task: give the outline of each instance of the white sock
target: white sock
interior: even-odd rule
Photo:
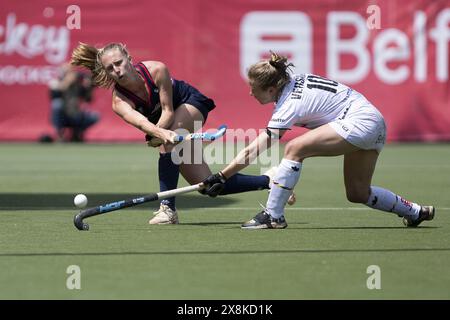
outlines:
[[[393,212],[400,216],[404,216],[409,217],[415,219],[419,216],[419,212],[421,207],[418,204],[408,201],[386,189],[374,186],[371,186],[371,193],[369,197],[368,203],[365,204],[372,208],[388,212]]]
[[[278,168],[278,172],[274,179],[272,188],[271,188],[266,206],[266,211],[274,218],[279,218],[284,215],[284,208],[292,192],[292,191],[299,179],[302,166],[302,163],[285,159],[282,160]]]

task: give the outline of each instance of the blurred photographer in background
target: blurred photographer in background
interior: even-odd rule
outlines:
[[[58,77],[49,83],[51,106],[51,121],[56,131],[57,140],[63,142],[71,141],[72,142],[84,142],[84,132],[89,128],[100,120],[99,113],[91,111],[86,108],[88,103],[92,102],[92,97],[93,87],[90,75],[84,73],[77,70],[69,64],[65,64],[60,67]]]

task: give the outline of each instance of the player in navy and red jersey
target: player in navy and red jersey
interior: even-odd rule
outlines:
[[[81,43],[73,52],[71,64],[84,67],[91,71],[94,84],[99,87],[112,88],[113,93],[112,110],[125,121],[143,132],[151,145],[155,147],[155,141],[161,141],[160,149],[159,168],[160,191],[175,189],[178,183],[179,173],[191,184],[199,183],[212,173],[204,160],[201,164],[189,163],[176,164],[172,161],[171,152],[174,146],[175,129],[184,129],[193,133],[195,121],[204,124],[210,111],[216,107],[213,100],[207,97],[186,82],[172,79],[165,64],[158,61],[145,61],[132,64],[131,58],[124,45],[119,43],[112,43],[98,49],[89,45]],[[228,179],[225,189],[221,194],[228,194],[256,190],[269,189],[270,179],[268,175],[254,176],[238,174]],[[175,205],[175,197],[161,201],[159,212],[148,223],[153,224],[178,224],[178,216]]]
[[[378,157],[385,143],[386,129],[384,118],[377,108],[368,101],[363,95],[341,83],[312,74],[290,75],[289,70],[292,65],[286,58],[272,52],[270,59],[260,61],[251,66],[248,71],[250,94],[261,104],[274,104],[273,114],[264,131],[221,171],[207,178],[204,182],[207,186],[205,192],[214,197],[229,177],[237,173],[253,160],[251,156],[271,145],[269,140],[281,137],[293,126],[305,127],[311,130],[288,142],[285,147],[284,156],[273,179],[273,186],[270,192],[266,207],[252,219],[242,225],[242,229],[256,229],[287,228],[287,223],[284,217],[284,207],[300,177],[304,159],[319,156],[344,156],[344,182],[348,200],[355,203],[361,203],[375,209],[394,213],[401,217],[406,227],[416,227],[425,220],[433,220],[436,209],[432,206],[424,206],[408,201],[391,191],[371,184],[373,175]]]

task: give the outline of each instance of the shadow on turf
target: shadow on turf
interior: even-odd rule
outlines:
[[[194,254],[203,255],[238,255],[261,254],[289,254],[312,253],[357,253],[380,252],[428,252],[432,251],[441,252],[450,252],[450,248],[398,248],[368,249],[362,248],[364,249],[313,249],[271,250],[254,250],[232,251],[165,251],[143,252],[81,252],[77,253],[71,252],[66,253],[62,252],[46,253],[1,253],[0,257],[17,257],[40,256],[109,256],[132,255],[190,255]]]
[[[49,194],[7,193],[0,193],[0,210],[71,210],[75,209],[73,202],[74,194],[57,194],[53,193]],[[198,194],[192,194],[190,195],[182,195],[177,197],[177,206],[182,207],[187,209],[192,208],[198,208],[224,206],[231,205],[239,201],[229,197],[222,197],[212,198]],[[117,201],[124,200],[140,196],[139,194],[86,194],[89,200],[88,207],[93,207]],[[143,204],[129,209],[141,209],[147,204]],[[154,202],[156,207],[158,202]]]

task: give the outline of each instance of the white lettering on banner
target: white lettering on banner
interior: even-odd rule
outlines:
[[[19,85],[38,84],[48,84],[50,80],[55,79],[57,75],[58,70],[58,66],[16,66],[9,65],[5,66],[0,66],[0,84],[8,85],[21,84]]]
[[[33,25],[29,25],[26,23],[16,23],[16,16],[13,12],[6,16],[6,23],[4,27],[0,25],[0,54],[9,55],[16,53],[26,58],[32,58],[38,55],[44,55],[46,61],[52,64],[59,64],[65,61],[67,57],[70,41],[70,34],[68,29],[64,26],[57,27],[55,26],[45,26],[37,24]]]
[[[425,27],[426,23],[426,14],[421,11],[416,11],[414,16],[413,29],[416,33],[411,39],[401,30],[392,28],[383,31],[374,37],[373,68],[379,79],[388,84],[397,84],[405,82],[411,73],[407,65],[398,66],[395,70],[389,69],[387,64],[392,61],[406,60],[410,58],[410,40],[414,46],[414,68],[420,68],[414,71],[414,79],[419,82],[426,81],[427,76],[426,69],[427,48]],[[328,43],[332,45],[327,52],[328,63],[327,68],[329,77],[349,83],[356,83],[362,81],[367,75],[370,68],[370,60],[366,61],[369,54],[367,47],[368,37],[366,28],[361,24],[362,18],[355,19],[354,21],[336,18],[347,13],[337,12],[331,12],[328,16]],[[448,25],[450,21],[450,9],[444,9],[436,15],[436,27],[430,31],[430,38],[436,42],[436,79],[442,83],[448,80],[448,44],[450,37],[450,29]],[[345,24],[352,24],[357,30],[357,34],[362,33],[365,37],[356,37],[359,41],[353,40],[355,54],[359,65],[366,65],[364,72],[359,68],[355,68],[349,72],[335,67],[339,65],[339,56],[333,55],[333,45],[339,47],[341,42],[346,43],[351,40],[338,39],[336,31],[329,29],[338,28]],[[390,44],[396,44],[396,48],[389,47]]]
[[[271,50],[287,55],[295,66],[297,72],[311,72],[312,68],[312,26],[310,18],[303,12],[297,12],[290,11],[286,12],[274,11],[254,11],[245,15],[242,20],[240,26],[240,69],[242,77],[247,78],[247,69],[254,63],[258,61]]]
[[[414,71],[414,77],[417,82],[425,82],[427,74],[427,56],[426,33],[426,13],[419,11],[415,13],[414,26],[414,54],[415,58]]]
[[[368,37],[369,32],[366,26],[366,21],[358,14],[354,12],[332,12],[328,14],[327,21],[327,76],[332,79],[348,83],[353,83],[361,81],[369,73],[370,67],[370,57],[365,47]],[[357,65],[352,69],[344,70],[340,68],[340,56],[342,53],[353,54],[357,59]],[[352,24],[356,30],[356,36],[351,39],[340,39],[340,25]]]
[[[412,26],[413,34],[410,38],[407,33],[397,28],[385,29],[369,38],[369,30],[364,16],[352,11],[330,11],[327,16],[326,25],[327,44],[326,59],[326,76],[332,79],[350,84],[361,82],[367,77],[372,67],[374,73],[383,83],[392,84],[404,83],[412,76],[416,82],[425,82],[430,76],[427,71],[428,55],[427,48],[427,41],[434,41],[436,45],[435,56],[429,58],[436,61],[435,66],[435,76],[438,82],[447,82],[449,77],[450,8],[445,8],[434,15],[436,23],[427,36],[426,25],[432,26],[432,23],[427,23],[427,14],[422,11],[416,11],[413,16]],[[311,20],[305,13],[297,11],[265,11],[255,11],[246,14],[240,24],[240,71],[243,78],[247,78],[247,67],[260,60],[263,54],[267,54],[270,49],[289,56],[291,61],[297,66],[296,72],[309,72],[313,70],[312,55],[313,49]],[[341,26],[349,26],[354,28],[356,33],[352,39],[341,39],[340,30]],[[356,65],[351,68],[343,69],[341,60],[343,54],[352,56],[356,58]],[[410,59],[414,59],[412,67],[407,63]],[[390,66],[390,62],[396,62],[394,67]],[[373,55],[369,50],[373,46]]]
[[[410,50],[407,36],[402,32],[397,29],[386,29],[379,34],[374,41],[374,71],[378,78],[388,84],[398,84],[403,82],[409,77],[409,69],[407,65],[398,66],[396,70],[391,69],[387,66],[388,62],[395,61],[402,61],[409,59],[410,55]],[[393,42],[396,46],[394,47],[390,46]]]
[[[436,45],[436,69],[437,79],[442,82],[446,81],[448,80],[449,60],[448,44],[450,37],[450,29],[448,25],[450,22],[450,8],[448,8],[436,15],[436,27],[430,32],[431,38],[435,39]]]

